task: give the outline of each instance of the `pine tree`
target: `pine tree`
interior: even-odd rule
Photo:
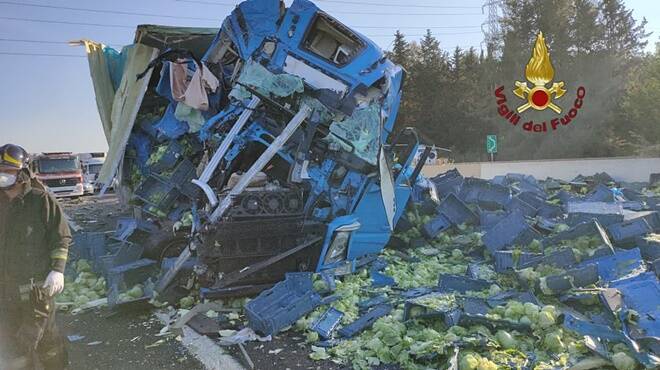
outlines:
[[[430,138],[438,137],[442,129],[442,110],[445,105],[447,94],[447,68],[444,55],[440,47],[439,41],[428,30],[420,42],[418,56],[415,61],[411,64],[410,95],[413,100],[411,104],[411,113],[414,117],[413,124],[424,135]]]
[[[585,55],[592,54],[604,50],[604,29],[598,20],[599,14],[598,5],[592,0],[574,0],[573,8],[574,12],[571,18],[571,36],[575,50],[575,56],[579,58]]]
[[[452,72],[454,80],[459,80],[462,70],[462,65],[463,53],[460,47],[456,46],[451,61]]]
[[[398,30],[395,32],[392,50],[389,54],[389,58],[395,63],[401,65],[405,69],[409,69],[411,62],[411,52],[409,43],[406,40],[404,34]]]
[[[632,10],[627,10],[621,0],[602,0],[599,6],[601,17],[601,24],[603,25],[605,34],[605,45],[607,50],[627,59],[635,56],[639,56],[647,44],[644,40],[649,34],[645,33],[644,28],[647,22],[644,18],[638,25],[632,15]]]

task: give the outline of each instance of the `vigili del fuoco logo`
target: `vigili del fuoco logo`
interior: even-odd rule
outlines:
[[[586,90],[583,86],[577,87],[576,98],[571,106],[562,108],[563,103],[559,101],[566,92],[563,81],[553,81],[554,75],[554,69],[551,62],[549,53],[542,32],[539,32],[529,61],[525,70],[525,76],[527,80],[522,82],[518,81],[514,82],[516,87],[513,91],[514,95],[524,101],[520,105],[513,109],[507,104],[507,98],[504,92],[505,86],[499,86],[495,91],[499,115],[516,127],[521,122],[521,115],[530,109],[541,111],[549,109],[559,116],[543,122],[535,122],[531,119],[521,125],[524,130],[531,132],[545,132],[557,130],[561,126],[565,126],[571,123],[576,117],[583,104]]]

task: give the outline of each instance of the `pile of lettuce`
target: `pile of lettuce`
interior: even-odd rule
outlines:
[[[538,305],[512,300],[492,309],[485,317],[501,322],[503,320],[529,329],[521,331],[508,329],[506,325],[494,329],[481,325],[448,327],[439,318],[424,318],[404,320],[405,299],[400,296],[401,291],[416,288],[437,286],[439,274],[465,275],[469,264],[485,258],[476,272],[479,278],[494,282],[487,290],[462,294],[432,295],[416,299],[415,303],[440,310],[452,305],[454,300],[462,296],[489,298],[505,290],[526,290],[542,277],[563,272],[560,268],[544,265],[527,270],[497,275],[492,269],[492,259],[483,248],[481,233],[469,227],[460,226],[405,252],[387,249],[381,255],[389,264],[382,272],[394,278],[397,284],[393,287],[374,288],[367,268],[336,280],[337,287],[334,293],[341,297],[330,305],[344,314],[340,325],[349,324],[361,316],[358,304],[376,296],[385,296],[394,308],[389,314],[375,321],[372,327],[352,338],[339,341],[334,346],[322,347],[318,333],[309,329],[314,322],[329,306],[321,307],[299,320],[293,328],[303,333],[311,345],[310,358],[317,360],[328,360],[358,369],[368,369],[383,364],[397,364],[404,369],[449,369],[453,364],[462,370],[484,370],[528,367],[532,369],[568,368],[576,364],[596,363],[599,368],[634,369],[636,365],[627,348],[621,345],[608,346],[614,355],[610,360],[593,357],[581,337],[561,326],[556,297],[546,296],[537,290],[537,297],[546,304]],[[563,242],[551,249],[573,248],[579,258],[589,257],[600,244],[596,238],[584,237]],[[409,243],[421,239],[421,226],[430,219],[413,209],[406,215],[415,227],[395,236]],[[559,227],[557,233],[566,228]]]
[[[79,308],[88,303],[105,297],[106,293],[106,282],[104,277],[100,277],[93,273],[91,266],[88,261],[84,259],[80,259],[71,265],[76,274],[72,276],[68,274],[65,277],[64,289],[62,293],[56,296],[55,300],[61,310],[66,310]]]

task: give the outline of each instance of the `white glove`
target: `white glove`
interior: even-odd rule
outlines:
[[[64,285],[64,276],[61,272],[55,271],[51,271],[48,275],[45,281],[43,286],[47,291],[48,295],[52,297],[62,292]]]

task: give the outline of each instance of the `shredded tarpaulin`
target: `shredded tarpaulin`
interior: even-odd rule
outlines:
[[[169,104],[165,113],[159,122],[153,126],[156,130],[159,137],[164,137],[170,139],[176,139],[188,132],[189,128],[188,124],[177,118],[176,116],[174,104]]]
[[[177,120],[187,122],[189,127],[189,132],[194,133],[198,132],[203,126],[206,120],[203,116],[201,111],[189,106],[183,102],[179,102],[176,107],[174,114]]]
[[[343,138],[354,146],[354,154],[371,164],[376,165],[379,148],[380,112],[380,106],[377,104],[372,104],[366,107],[354,110],[353,114],[349,117],[340,122],[333,122],[330,127],[331,134],[327,137],[331,142],[335,142],[350,151],[351,149],[347,143],[339,138]]]
[[[127,54],[122,81],[114,96],[110,118],[111,126],[108,154],[96,181],[101,184],[110,184],[116,173],[130,135],[148,85],[150,75],[138,82],[134,77],[138,72],[144,69],[157,54],[159,50],[140,44],[135,44]]]
[[[297,77],[286,73],[280,74],[275,74],[253,60],[249,60],[243,69],[238,80],[239,83],[250,86],[260,93],[266,95],[272,95],[280,97],[290,96],[294,93],[302,93],[304,89],[303,81]],[[249,98],[250,94],[246,89],[239,85],[237,85],[230,94],[231,97],[241,100]]]
[[[133,46],[126,46],[119,52],[105,45],[89,40],[71,41],[71,43],[85,46],[91,75],[96,98],[97,105],[107,142],[110,143],[112,126],[111,115],[115,92],[119,88],[127,56],[130,50]]]
[[[220,345],[227,346],[235,345],[241,343],[241,344],[249,341],[253,341],[257,340],[261,342],[271,341],[272,337],[270,335],[265,337],[258,336],[251,328],[247,327],[243,329],[230,336],[222,337],[218,342]]]

